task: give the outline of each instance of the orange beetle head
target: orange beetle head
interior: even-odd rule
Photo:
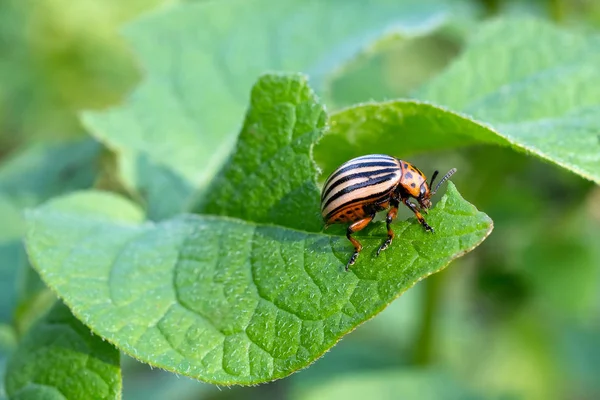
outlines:
[[[422,184],[420,188],[420,194],[417,199],[419,204],[422,211],[426,213],[432,207],[431,198],[435,194],[441,185],[447,180],[457,171],[456,168],[452,168],[451,170],[447,172],[437,185],[436,184],[435,190],[431,191],[430,189],[432,186],[434,181],[438,174],[437,169],[433,174],[429,184],[425,180]]]

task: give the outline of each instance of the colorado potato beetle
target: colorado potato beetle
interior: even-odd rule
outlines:
[[[355,249],[346,266],[346,270],[354,264],[362,248],[361,243],[350,235],[365,228],[373,219],[377,212],[390,208],[386,220],[388,234],[387,238],[377,251],[377,256],[390,245],[395,236],[390,224],[396,218],[399,204],[402,203],[412,210],[426,231],[434,232],[433,228],[427,224],[421,212],[427,213],[431,206],[431,197],[436,193],[440,186],[456,172],[456,168],[451,169],[440,181],[432,192],[430,189],[438,173],[436,169],[428,185],[425,175],[417,168],[410,163],[387,155],[373,154],[355,158],[344,163],[329,176],[323,187],[321,195],[321,213],[325,223],[325,228],[332,224],[350,223],[346,235]],[[417,199],[418,205],[410,201],[411,197]]]

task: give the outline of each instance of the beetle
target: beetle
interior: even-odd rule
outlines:
[[[377,256],[392,243],[394,236],[391,224],[396,217],[400,203],[406,205],[414,214],[426,231],[435,232],[427,223],[421,213],[427,214],[431,206],[431,197],[436,193],[440,186],[456,172],[456,168],[451,169],[442,178],[433,191],[430,190],[438,173],[436,169],[428,185],[425,175],[416,167],[410,163],[391,156],[380,154],[371,154],[351,159],[336,169],[326,180],[321,193],[321,213],[325,223],[325,229],[332,224],[350,223],[345,234],[354,247],[354,252],[346,265],[346,271],[353,265],[362,249],[361,243],[350,235],[365,228],[373,219],[377,212],[390,208],[386,216],[387,238],[377,251]],[[417,199],[418,205],[410,201],[411,197]]]

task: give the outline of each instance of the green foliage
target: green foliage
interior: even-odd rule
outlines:
[[[532,153],[546,160],[553,162],[590,180],[600,183],[600,137],[597,132],[600,124],[600,93],[591,82],[600,82],[600,37],[567,32],[544,22],[532,19],[500,19],[484,25],[472,38],[466,50],[452,66],[416,93],[418,97],[464,113],[487,124],[503,138],[518,149]]]
[[[331,132],[316,148],[316,160],[323,164],[326,172],[330,172],[344,160],[364,153],[364,149],[371,141],[378,152],[408,155],[428,150],[482,144],[513,146],[518,150],[530,152],[596,182],[600,182],[600,137],[596,134],[600,121],[600,93],[589,83],[600,80],[600,69],[594,67],[600,63],[600,38],[567,33],[537,20],[496,20],[483,27],[469,44],[467,49],[453,65],[417,92],[419,98],[464,113],[459,115],[445,108],[414,101],[397,101],[354,106],[333,115],[331,121]],[[340,151],[332,152],[331,148],[336,145]],[[515,57],[521,62],[512,62]]]
[[[387,99],[404,98],[441,71],[459,53],[462,36],[452,33],[454,29],[446,25],[451,24],[465,30],[465,24],[457,21],[454,14],[443,29],[437,29],[418,36],[410,37],[395,35],[384,38],[334,74],[329,80],[329,85],[325,88],[327,101],[329,109],[349,106],[362,102],[366,99],[378,101],[383,101]],[[460,15],[464,15],[465,10],[461,10]]]
[[[0,397],[121,398],[231,399],[364,397],[503,398],[599,398],[600,341],[600,187],[599,96],[594,83],[599,81],[598,5],[593,0],[419,1],[288,1],[108,0],[0,1]],[[379,220],[356,235],[366,248],[348,274],[342,270],[352,250],[342,225],[323,230],[318,206],[319,185],[334,168],[351,157],[376,152],[410,160],[429,176],[433,169],[459,168],[428,217],[437,234],[426,234],[405,208],[393,226],[398,237],[379,258],[374,252],[385,237],[385,224]],[[224,390],[180,375],[221,383],[257,383],[289,375],[315,361],[308,370],[268,384]],[[393,300],[412,286],[484,240],[477,250]],[[122,23],[158,3],[169,4],[117,31]],[[316,97],[302,75],[263,75],[272,71],[305,73],[321,99]],[[82,366],[84,358],[107,373],[102,377]],[[494,219],[494,234],[488,237],[492,221],[464,200],[463,196]],[[44,317],[58,295],[66,302]],[[64,141],[87,133],[99,140]],[[131,354],[119,365],[118,350]],[[125,391],[121,395],[120,372],[125,376]],[[22,247],[26,231],[29,256]]]
[[[147,205],[149,218],[161,219],[189,209],[194,192],[203,191],[230,154],[251,87],[258,76],[269,70],[300,71],[308,73],[318,89],[322,91],[326,78],[383,34],[398,33],[408,36],[435,28],[449,15],[449,8],[440,0],[411,0],[402,2],[383,0],[367,4],[342,0],[274,2],[269,0],[205,2],[195,4],[182,4],[167,12],[153,15],[131,25],[125,32],[145,67],[145,80],[122,106],[108,112],[84,114],[85,125],[94,135],[119,155],[121,176],[128,188],[142,197]]]
[[[300,78],[285,80],[275,76],[265,76],[254,86],[249,110],[234,153],[226,167],[210,186],[200,211],[209,214],[225,215],[259,223],[270,223],[311,232],[321,231],[323,226],[322,219],[318,212],[320,192],[315,180],[318,170],[311,157],[313,143],[320,138],[326,122],[325,109],[317,100],[304,79]]]
[[[18,266],[26,263],[26,256],[21,242],[23,234],[25,230],[24,223],[20,217],[20,210],[11,200],[4,196],[0,195],[0,218],[3,222],[0,228],[0,304],[4,305],[0,309],[0,322],[9,322],[11,314],[17,302],[16,286]]]
[[[14,324],[3,331],[14,330],[13,334],[24,334],[37,318],[46,312],[54,301],[54,297],[41,281],[29,265],[23,244],[23,235],[25,231],[25,222],[21,213],[25,207],[34,206],[58,194],[90,186],[95,178],[97,169],[95,162],[99,154],[100,148],[99,144],[89,139],[56,143],[41,142],[33,144],[14,154],[0,166],[0,321]],[[0,365],[4,365],[4,360],[13,350],[14,345],[0,350]],[[21,350],[20,355],[25,355],[27,351]],[[3,392],[0,388],[0,399]]]
[[[91,329],[138,359],[163,368],[210,382],[225,384],[249,384],[280,378],[308,365],[359,324],[373,316],[417,281],[444,268],[449,262],[474,248],[492,231],[491,219],[461,198],[451,183],[447,194],[429,214],[429,222],[438,229],[435,235],[425,233],[420,225],[406,221],[397,224],[398,239],[380,258],[372,257],[386,234],[380,225],[362,238],[366,250],[350,273],[343,272],[351,247],[346,238],[291,229],[307,213],[318,213],[310,150],[325,116],[303,77],[266,75],[257,83],[243,132],[235,155],[216,186],[223,188],[237,186],[239,199],[250,198],[256,214],[239,212],[235,207],[218,210],[227,217],[183,215],[158,224],[142,223],[141,212],[125,200],[103,192],[84,192],[54,200],[28,214],[27,248],[32,261],[43,278]],[[272,156],[264,179],[278,179],[277,172],[296,169],[300,158],[310,170],[290,176],[287,190],[309,183],[307,195],[297,191],[298,201],[285,206],[290,221],[262,212],[260,203],[268,210],[282,201],[285,190],[254,185],[239,185],[239,170],[245,167],[250,173],[260,166],[261,155],[281,149],[287,152],[291,140],[304,145],[293,147],[296,157]],[[259,140],[267,128],[273,140]],[[251,165],[242,160],[250,153]],[[243,206],[243,202],[233,199],[233,204]]]
[[[121,399],[121,378],[119,362],[119,352],[99,337],[91,334],[87,328],[78,320],[74,318],[68,308],[58,302],[46,317],[37,322],[22,340],[17,351],[13,355],[7,367],[6,382],[6,390],[11,399],[81,399],[85,398],[104,399]]]
[[[5,0],[0,3],[0,85],[0,145],[15,146],[32,138],[64,138],[82,135],[82,130],[73,110],[102,107],[115,101],[135,82],[137,74],[129,51],[115,29],[123,21],[145,8],[162,0],[105,1],[100,4],[92,0],[41,0],[37,1]]]
[[[342,163],[349,159],[365,153],[365,149],[372,153],[397,154],[403,157],[430,150],[439,150],[479,144],[481,142],[495,144],[503,144],[503,140],[494,135],[490,130],[480,123],[453,112],[431,104],[414,101],[401,100],[353,106],[333,114],[330,119],[331,129],[315,148],[315,158],[324,171],[324,179]]]

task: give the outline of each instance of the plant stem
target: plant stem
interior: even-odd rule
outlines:
[[[564,21],[565,12],[565,8],[562,0],[548,0],[548,4],[549,10],[551,17],[555,22],[559,22],[559,23]]]
[[[413,363],[417,365],[428,365],[433,362],[434,354],[434,322],[439,309],[439,303],[444,276],[443,273],[436,273],[424,281],[425,286],[424,291],[424,297],[423,316],[420,328],[415,343],[413,357]]]
[[[480,0],[480,3],[482,3],[485,9],[485,11],[488,16],[492,16],[498,14],[498,13],[500,9],[500,0]]]

